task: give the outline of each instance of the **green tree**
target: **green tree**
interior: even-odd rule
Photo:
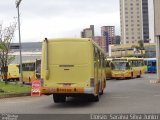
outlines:
[[[144,41],[143,40],[139,40],[138,43],[138,45],[132,45],[132,47],[130,48],[134,49],[135,52],[139,52],[140,50],[141,56],[141,57],[145,57],[144,56],[143,50],[145,49],[144,46]]]
[[[1,74],[3,77],[3,79],[7,85],[8,81],[7,83],[7,71],[8,73],[7,68],[8,65],[12,60],[13,62],[14,56],[9,56],[10,49],[10,45],[12,40],[14,36],[14,33],[16,29],[16,22],[12,23],[10,26],[6,27],[3,29],[2,24],[0,26],[0,62]]]
[[[144,41],[143,40],[139,40],[138,43],[138,47],[141,52],[141,56],[144,57],[143,49],[144,50],[145,49],[144,46]]]

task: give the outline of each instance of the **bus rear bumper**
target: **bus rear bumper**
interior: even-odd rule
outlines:
[[[84,88],[84,93],[87,94],[94,94],[94,88],[92,87],[88,88]]]
[[[80,88],[74,88],[76,87],[69,88],[71,87],[67,88],[63,88],[63,87],[58,88],[44,87],[42,88],[41,89],[41,94],[43,94],[48,95],[56,93],[61,94],[94,94],[95,92],[95,91],[94,87]]]
[[[112,78],[130,78],[131,76],[131,74],[129,73],[125,73],[127,74],[112,74]]]

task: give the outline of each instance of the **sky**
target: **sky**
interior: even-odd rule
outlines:
[[[20,7],[21,32],[21,36],[22,42],[41,42],[45,37],[49,38],[53,38],[76,37],[80,37],[80,33],[84,28],[88,28],[91,25],[95,25],[95,35],[99,36],[101,35],[100,30],[101,26],[115,26],[116,30],[116,34],[119,35],[120,33],[120,21],[119,4],[119,0],[22,0]],[[14,21],[17,16],[17,10],[15,4],[15,0],[0,0],[0,22],[3,26],[4,27],[8,26]],[[18,26],[14,37],[14,38],[12,42],[17,42],[19,41],[18,36]]]

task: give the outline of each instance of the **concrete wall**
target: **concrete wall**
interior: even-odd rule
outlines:
[[[155,33],[156,37],[158,35],[160,35],[160,0],[154,0],[155,12]]]

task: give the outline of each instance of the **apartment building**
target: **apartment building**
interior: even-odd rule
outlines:
[[[104,51],[106,52],[106,42],[104,37],[100,36],[96,36],[95,35],[94,40],[103,50]]]
[[[144,40],[145,43],[149,42],[149,25],[148,8],[148,0],[120,0],[120,10],[121,34],[121,40],[122,44],[133,44],[138,43],[139,40]]]
[[[101,29],[101,35],[103,38],[104,39],[105,39],[106,52],[110,51],[109,50],[109,45],[114,44],[116,43],[115,38],[115,26],[102,26]]]
[[[94,25],[90,25],[90,28],[86,28],[82,30],[84,31],[81,32],[81,37],[84,38],[94,38]]]

